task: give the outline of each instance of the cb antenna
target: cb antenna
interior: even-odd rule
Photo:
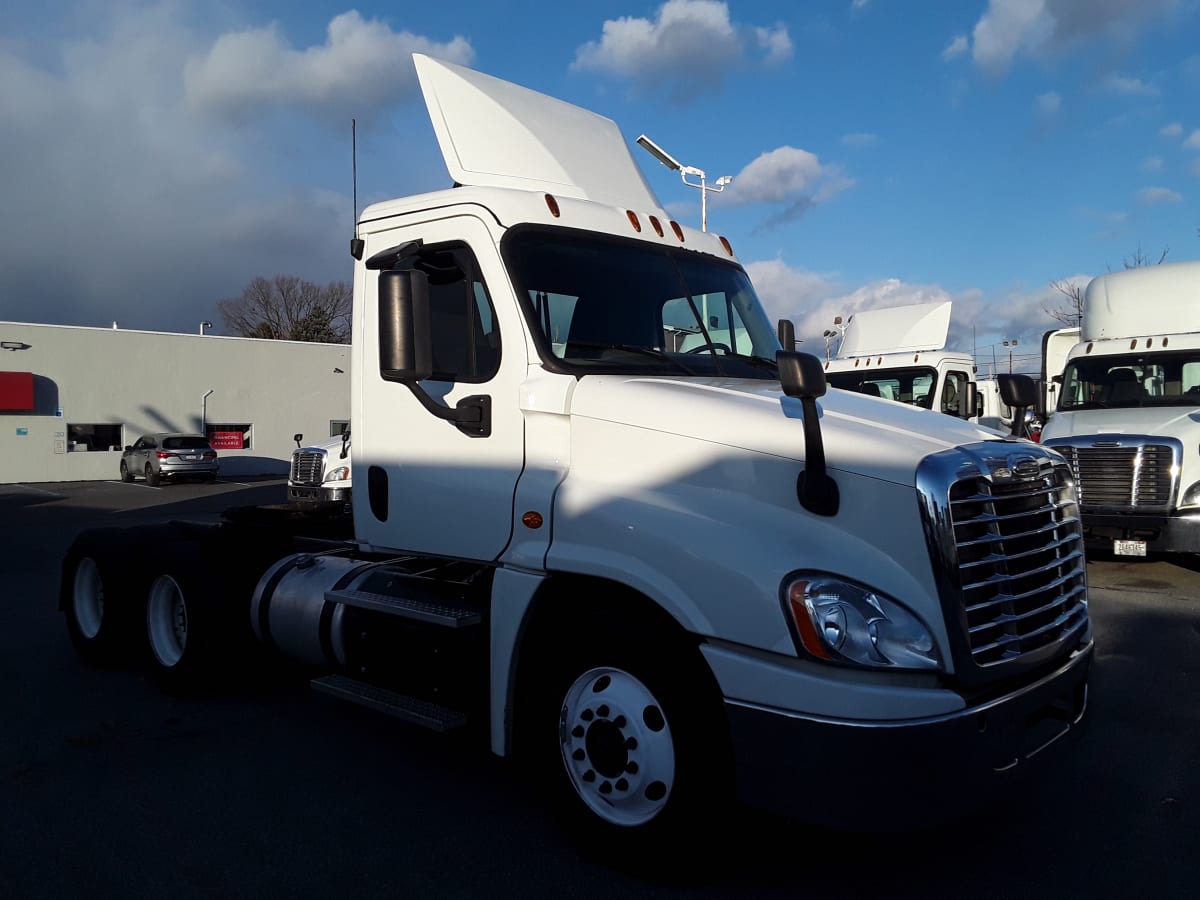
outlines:
[[[364,251],[364,241],[358,237],[357,228],[357,175],[356,142],[356,119],[352,118],[352,178],[353,214],[352,218],[353,226],[353,235],[350,245],[350,251],[353,258],[360,261]]]

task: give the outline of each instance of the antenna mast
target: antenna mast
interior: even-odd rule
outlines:
[[[358,237],[357,228],[357,165],[356,142],[356,119],[352,118],[352,185],[353,207],[352,215],[353,229],[353,235],[350,248],[352,256],[357,260],[361,260],[364,247],[364,241]]]

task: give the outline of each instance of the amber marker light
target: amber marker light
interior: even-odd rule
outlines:
[[[550,213],[556,218],[560,217],[560,210],[556,199],[551,194],[545,194],[545,200]]]
[[[627,217],[631,225],[636,232],[640,233],[642,229],[640,222],[635,212],[631,210],[627,210]]]
[[[730,243],[725,236],[719,236],[719,240],[721,244],[729,256],[734,256],[733,251]]]
[[[535,511],[527,511],[522,516],[522,523],[527,527],[534,530],[539,529],[542,525],[544,520],[542,515]]]
[[[817,635],[815,627],[809,614],[804,598],[804,594],[808,586],[808,582],[801,581],[793,584],[789,591],[789,606],[804,649],[817,658],[828,660],[832,658]]]
[[[676,222],[672,220],[670,223],[672,229],[675,235],[680,242],[684,242],[684,235],[681,226]]]
[[[657,235],[660,237],[664,236],[664,230],[662,225],[656,216],[650,215],[649,218],[650,223]]]

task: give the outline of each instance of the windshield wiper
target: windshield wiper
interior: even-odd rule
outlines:
[[[586,348],[621,351],[646,356],[669,363],[684,374],[696,375],[699,374],[679,360],[669,355],[663,350],[639,345],[612,343],[577,341],[569,341],[569,348]],[[602,360],[575,359],[564,356],[564,361],[576,363],[602,361]]]

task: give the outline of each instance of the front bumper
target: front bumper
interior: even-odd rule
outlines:
[[[964,811],[1007,783],[1007,776],[1084,723],[1087,709],[1087,688],[1094,646],[1091,642],[1052,673],[1003,696],[948,715],[897,721],[838,720],[804,715],[730,700],[726,701],[736,761],[738,794],[746,803],[801,820],[847,828],[875,828],[883,817],[909,822],[925,814]]]
[[[288,499],[292,501],[317,502],[348,502],[351,498],[351,488],[347,486],[340,486],[335,488],[288,485]]]
[[[1080,509],[1086,549],[1109,551],[1113,550],[1113,541],[1118,539],[1145,540],[1148,552],[1181,553],[1200,553],[1200,510],[1186,514],[1164,515],[1150,515],[1130,513],[1101,513]]]

